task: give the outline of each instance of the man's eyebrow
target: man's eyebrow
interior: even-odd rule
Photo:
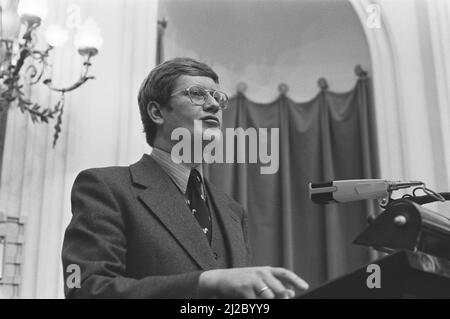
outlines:
[[[220,90],[217,88],[218,89],[214,88],[208,88],[210,87],[203,85],[205,84],[194,83],[190,85],[188,85],[188,87],[191,86],[197,86],[201,87],[205,89],[214,90]]]

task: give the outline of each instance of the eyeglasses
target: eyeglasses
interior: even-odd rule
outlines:
[[[181,92],[185,92],[189,97],[191,101],[194,105],[204,106],[209,96],[211,96],[219,105],[220,109],[226,109],[228,105],[228,95],[223,92],[215,90],[209,90],[199,86],[194,85],[184,89],[175,92],[170,96],[173,96]]]

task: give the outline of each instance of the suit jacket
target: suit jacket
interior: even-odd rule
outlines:
[[[128,167],[114,167],[90,169],[82,172],[77,176],[72,191],[72,219],[65,233],[62,254],[66,298],[193,298],[197,297],[198,279],[202,271],[217,268],[213,252],[186,204],[184,197],[162,168],[149,155],[144,155],[140,161]],[[205,180],[205,186],[217,210],[217,219],[221,224],[232,267],[241,267],[250,265],[250,253],[248,240],[246,215],[242,207],[221,191]],[[81,275],[81,285],[74,288],[73,265],[79,265]]]

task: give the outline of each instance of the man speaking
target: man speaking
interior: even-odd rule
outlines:
[[[202,163],[180,163],[173,158],[170,151],[176,142],[171,139],[172,132],[178,128],[185,128],[194,134],[199,125],[194,125],[194,121],[202,121],[201,130],[221,130],[222,112],[228,105],[228,96],[220,90],[218,76],[209,66],[189,58],[177,58],[157,65],[144,80],[139,91],[138,102],[147,142],[153,149],[150,155],[144,155],[138,162],[126,167],[112,167],[88,169],[78,175],[72,188],[72,219],[66,231],[63,245],[62,258],[64,269],[72,265],[79,267],[81,277],[79,287],[65,286],[66,298],[289,298],[308,288],[308,284],[288,269],[273,267],[251,267],[246,214],[241,206],[205,179],[203,173]]]

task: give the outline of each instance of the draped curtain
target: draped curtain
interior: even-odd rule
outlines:
[[[370,94],[370,82],[365,76],[361,76],[352,90],[346,93],[328,92],[323,81],[321,92],[311,101],[300,103],[294,102],[282,93],[276,101],[268,104],[254,103],[241,92],[231,99],[229,109],[224,112],[224,128],[269,128],[279,128],[279,170],[274,174],[260,174],[261,163],[249,164],[211,164],[206,171],[211,181],[244,206],[249,215],[250,237],[254,263],[258,265],[283,266],[293,270],[314,286],[349,272],[370,261],[371,253],[369,249],[352,245],[352,240],[366,227],[368,214],[374,214],[376,207],[374,202],[357,202],[322,206],[312,203],[309,198],[308,183],[341,179],[351,179],[374,178],[378,176],[373,103]]]

